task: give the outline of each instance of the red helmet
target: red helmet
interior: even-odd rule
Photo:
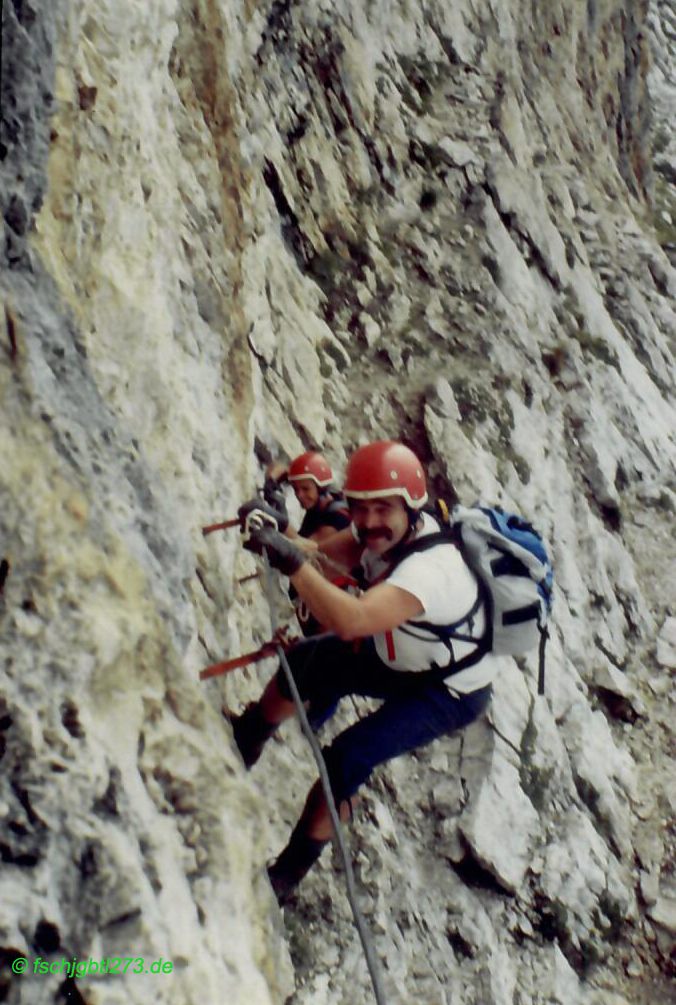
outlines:
[[[330,466],[326,459],[321,453],[314,451],[308,451],[295,458],[291,463],[288,470],[288,481],[292,482],[310,478],[320,489],[330,485],[333,480],[333,474]]]
[[[357,449],[348,462],[343,490],[345,496],[349,498],[362,499],[391,496],[400,496],[411,509],[418,510],[427,502],[426,482],[422,467],[416,455],[406,446],[394,441],[378,441]]]

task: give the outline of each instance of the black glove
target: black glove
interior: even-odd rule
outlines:
[[[286,520],[286,526],[288,526],[288,517],[286,505],[285,493],[279,482],[273,479],[267,478],[264,484],[263,495],[266,502]]]
[[[244,543],[244,548],[257,554],[261,554],[265,548],[270,565],[280,571],[283,575],[290,576],[297,572],[307,559],[304,553],[293,542],[278,531],[268,525],[258,528],[251,529],[248,540]]]
[[[288,528],[289,519],[285,507],[281,510],[274,507],[261,498],[255,498],[248,501],[238,508],[238,516],[243,530],[248,515],[254,510],[258,510],[271,517],[275,520],[280,532],[284,532]]]

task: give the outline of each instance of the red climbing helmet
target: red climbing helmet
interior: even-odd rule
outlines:
[[[288,482],[310,479],[320,488],[326,488],[333,480],[333,474],[329,463],[321,453],[314,451],[308,451],[295,458],[291,463],[288,470]]]
[[[406,446],[394,441],[378,441],[359,448],[353,453],[348,462],[343,490],[345,496],[349,498],[362,499],[391,496],[400,496],[411,509],[419,510],[427,500],[426,482],[422,467],[416,455]]]

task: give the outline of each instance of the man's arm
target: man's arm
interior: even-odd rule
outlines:
[[[318,542],[319,552],[319,558],[323,553],[332,561],[342,566],[346,572],[350,572],[359,562],[363,547],[354,537],[350,526],[341,530],[332,532],[330,536],[324,538]]]
[[[327,542],[335,537],[338,532],[334,527],[328,526],[321,526],[306,538],[302,538],[297,532],[289,528],[285,531],[285,535],[294,539],[295,543],[302,547],[304,542],[311,542],[311,547],[305,547],[304,550],[314,552],[322,542]]]
[[[361,548],[354,539],[348,527],[349,539],[344,536],[344,530],[338,531],[334,528],[329,526],[323,526],[314,531],[308,538],[301,537],[297,531],[289,526],[284,532],[286,536],[294,541],[306,554],[315,555],[321,560],[323,554],[344,566],[346,573],[357,564],[361,553]],[[337,553],[339,558],[333,557]]]
[[[319,543],[322,542],[328,542],[328,540],[334,537],[338,532],[336,528],[328,525],[323,525],[315,530],[310,536],[311,539]]]
[[[334,632],[345,641],[394,629],[404,622],[423,613],[423,606],[415,596],[403,589],[384,582],[373,587],[360,597],[355,597],[335,587],[306,561],[290,579],[316,619],[329,630]]]

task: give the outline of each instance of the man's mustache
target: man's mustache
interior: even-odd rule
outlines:
[[[390,541],[393,537],[393,532],[390,528],[384,527],[378,527],[380,528],[359,529],[358,532],[360,543],[365,544],[372,540],[383,538]]]

